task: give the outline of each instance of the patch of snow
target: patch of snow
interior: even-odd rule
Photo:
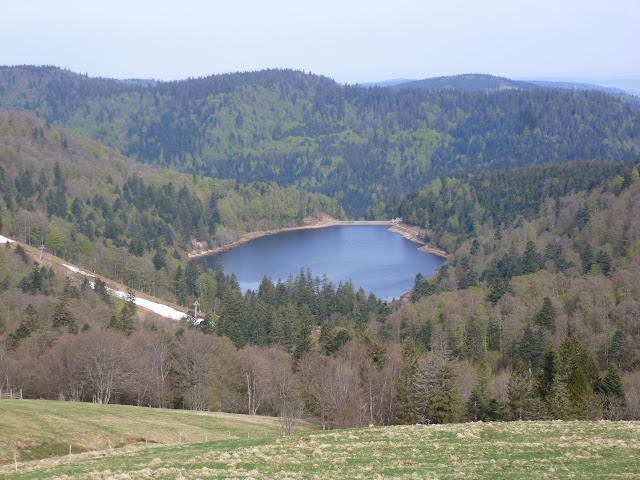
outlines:
[[[162,316],[176,320],[179,320],[186,316],[185,312],[178,311],[169,306],[138,297],[135,297],[135,303],[138,305]],[[119,291],[108,288],[108,291],[113,295],[119,298],[126,298],[126,292]]]
[[[85,272],[81,270],[76,267],[69,265],[63,263],[62,265],[66,268],[76,273],[78,273],[88,277],[95,277],[95,275]]]
[[[14,243],[15,241],[1,235],[0,236],[0,244],[10,243]]]
[[[176,310],[169,306],[138,297],[135,297],[135,304],[147,309],[164,317],[176,320],[180,320],[187,315],[183,312]],[[90,277],[95,277],[95,275],[89,274],[75,267],[65,264],[61,264],[66,268],[74,272]],[[107,287],[107,291],[112,295],[119,298],[125,298],[127,293]],[[89,282],[91,288],[95,289],[95,282]]]

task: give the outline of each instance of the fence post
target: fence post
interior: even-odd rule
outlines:
[[[205,442],[208,442],[208,432],[205,432]]]
[[[69,460],[71,460],[72,456],[72,447],[70,443],[69,448]]]
[[[16,452],[14,450],[14,457],[15,469],[16,473],[18,471],[18,467],[17,456]]]
[[[179,432],[179,443],[182,444],[182,439],[181,432]]]
[[[114,454],[113,453],[111,442],[109,438],[108,442],[110,454]]]

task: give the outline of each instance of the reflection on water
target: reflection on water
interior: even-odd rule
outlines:
[[[272,277],[274,283],[279,279],[286,280],[289,275],[295,276],[303,269],[310,268],[313,275],[322,278],[324,274],[337,286],[340,281],[345,282],[351,279],[356,289],[362,286],[367,293],[371,292],[383,299],[390,300],[413,288],[414,277],[419,272],[428,278],[444,263],[444,259],[418,250],[419,244],[407,240],[397,234],[389,232],[385,226],[338,226],[318,229],[294,231],[258,238],[231,250],[206,258],[213,269],[218,257],[222,259],[226,274],[235,273],[243,291],[250,289],[256,290],[265,274]]]

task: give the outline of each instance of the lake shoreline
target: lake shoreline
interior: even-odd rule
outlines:
[[[263,237],[293,231],[306,230],[339,226],[389,226],[389,231],[402,235],[406,239],[423,245],[418,250],[438,256],[447,259],[449,258],[448,253],[443,250],[427,245],[420,237],[420,227],[407,225],[403,223],[389,220],[338,220],[322,213],[318,218],[312,217],[308,217],[303,220],[303,225],[297,226],[251,232],[245,233],[237,240],[229,244],[219,247],[202,251],[188,252],[189,259],[203,258],[227,251],[247,243],[252,240]]]

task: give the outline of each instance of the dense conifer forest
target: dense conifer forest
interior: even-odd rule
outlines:
[[[106,144],[139,160],[200,175],[235,179],[241,182],[272,181],[322,193],[340,200],[350,215],[371,216],[374,205],[422,186],[433,179],[458,173],[573,160],[636,160],[640,149],[640,111],[619,97],[598,92],[553,89],[478,91],[369,88],[341,85],[325,77],[288,70],[271,70],[221,75],[175,82],[130,82],[88,77],[54,67],[5,67],[0,70],[0,104],[1,108],[25,110]]]
[[[0,245],[0,388],[22,388],[27,397],[129,404],[316,418],[327,428],[356,426],[488,420],[640,418],[640,237],[639,112],[619,98],[601,93],[552,90],[478,92],[371,89],[339,85],[324,77],[279,70],[146,84],[91,78],[51,67],[0,68],[1,106],[36,113],[0,112],[0,233],[20,243]],[[226,245],[249,231],[301,225],[303,218],[321,215],[401,218],[419,228],[425,242],[449,251],[449,258],[433,279],[417,275],[411,295],[388,304],[350,283],[336,285],[305,270],[287,279],[264,278],[257,291],[241,292],[236,277],[219,263],[213,271],[187,256],[188,250]],[[131,289],[123,300],[108,294],[108,281],[187,307],[200,300],[200,320],[190,311],[181,322],[162,321],[134,307]],[[93,289],[88,278],[63,269],[62,260],[97,274]],[[52,256],[40,262],[34,249],[42,243]]]

